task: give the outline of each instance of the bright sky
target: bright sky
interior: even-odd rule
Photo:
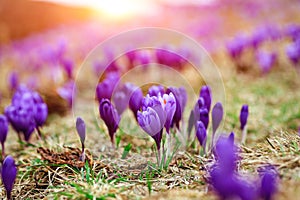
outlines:
[[[91,8],[97,10],[108,17],[118,19],[122,19],[134,16],[140,14],[149,14],[153,13],[158,10],[159,3],[164,3],[176,5],[188,4],[192,4],[196,5],[203,4],[201,5],[210,4],[215,2],[218,0],[35,0],[38,1],[45,1],[57,3],[74,6],[82,6]]]

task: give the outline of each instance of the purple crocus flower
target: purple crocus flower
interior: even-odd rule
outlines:
[[[153,138],[156,144],[159,159],[157,160],[160,160],[160,150],[162,135],[163,125],[164,127],[163,122],[159,116],[159,114],[151,107],[147,107],[147,109],[143,111],[138,111],[137,114],[137,120],[142,129]]]
[[[262,43],[266,40],[268,35],[266,27],[260,27],[256,29],[255,30],[252,35],[249,42],[250,42],[250,43],[254,49],[257,49],[261,43]]]
[[[0,139],[2,150],[2,159],[4,159],[5,155],[5,148],[4,143],[5,143],[8,131],[8,123],[7,119],[4,115],[0,115]]]
[[[79,135],[82,147],[82,150],[81,161],[83,161],[84,163],[85,159],[85,155],[84,151],[85,147],[84,144],[86,136],[86,127],[85,123],[82,118],[78,117],[76,120],[76,128],[78,135]]]
[[[295,42],[291,44],[289,44],[286,48],[286,54],[287,56],[294,65],[297,65],[300,61],[300,42]]]
[[[163,95],[165,92],[164,87],[161,85],[154,85],[150,87],[148,91],[148,93],[150,97],[153,96],[158,96],[159,94]]]
[[[246,104],[242,106],[240,113],[240,128],[242,131],[245,127],[246,126],[249,113],[248,109],[248,105]]]
[[[33,110],[30,110],[33,108],[25,108],[25,106],[22,107],[22,105],[18,105],[16,106],[12,105],[5,108],[5,114],[8,120],[16,132],[18,133],[19,139],[21,139],[20,133],[23,133],[26,141],[29,141],[30,137],[34,130],[36,126],[33,116],[34,116],[34,114]]]
[[[268,73],[272,67],[275,63],[277,58],[277,54],[273,53],[269,53],[261,51],[259,51],[256,56],[257,60],[258,63],[261,69],[264,74]]]
[[[6,195],[9,200],[11,199],[11,194],[14,184],[17,174],[17,168],[14,159],[9,155],[4,159],[3,164],[1,170],[1,175],[2,181],[6,190]]]
[[[72,107],[73,101],[73,93],[76,93],[76,87],[74,81],[70,81],[66,83],[61,87],[56,90],[60,97],[67,101],[70,108]]]
[[[176,110],[172,121],[171,126],[172,127],[176,126],[179,130],[179,123],[181,120],[183,115],[184,109],[186,105],[187,101],[187,95],[186,91],[184,87],[177,88],[173,87],[169,87],[168,89],[167,87],[166,93],[169,94],[172,92],[174,95],[176,102]]]
[[[62,62],[63,69],[64,69],[67,75],[68,80],[69,79],[72,79],[74,67],[74,62],[72,60],[68,59],[64,59]]]
[[[240,128],[242,131],[242,143],[245,143],[247,134],[247,129],[246,124],[247,126],[247,121],[249,113],[248,108],[248,104],[247,106],[246,104],[242,106],[240,113]]]
[[[108,99],[102,99],[100,103],[99,109],[100,117],[102,118],[106,125],[108,129],[110,138],[113,146],[114,146],[115,142],[114,141],[114,135],[118,127],[120,121],[120,117],[117,111]]]
[[[271,165],[269,165],[259,170],[259,174],[261,178],[260,188],[259,190],[261,198],[265,200],[271,200],[277,190],[277,173],[275,167]]]
[[[8,77],[8,81],[9,89],[12,91],[16,91],[19,85],[19,77],[17,73],[17,72],[14,71],[10,73]]]
[[[204,87],[203,85],[200,91],[200,96],[198,97],[202,97],[204,101],[204,105],[209,113],[210,111],[211,105],[211,101],[212,97],[211,94],[211,90],[209,86],[205,85]]]
[[[238,59],[241,55],[244,50],[247,46],[249,42],[247,38],[246,37],[242,35],[238,35],[231,41],[226,44],[226,47],[229,54],[233,59]]]
[[[131,96],[129,100],[129,107],[132,111],[137,121],[137,115],[138,109],[139,111],[142,105],[143,97],[143,93],[141,89],[137,87],[132,89],[134,90],[133,91]]]
[[[203,148],[204,150],[205,148],[207,138],[207,134],[205,126],[203,123],[204,122],[198,121],[197,124],[196,135],[198,140],[200,144]]]
[[[128,105],[130,96],[132,92],[134,86],[130,83],[126,83],[123,85],[119,85],[119,87],[117,88],[115,93],[114,93],[112,98],[114,103],[115,107],[119,114],[120,115],[124,112]]]
[[[100,83],[98,85],[96,90],[97,98],[99,102],[103,99],[108,99],[110,100],[113,94],[114,90],[116,87],[120,79],[119,73],[115,72],[110,72],[112,73],[108,73],[106,78]]]
[[[174,114],[175,114],[176,108],[176,101],[174,96],[172,92],[171,93],[162,95],[163,96],[159,96],[159,99],[165,112],[166,118],[165,124],[164,125],[166,129],[166,131],[169,135],[169,129],[170,129]]]
[[[219,102],[217,102],[214,106],[212,110],[212,122],[213,136],[216,132],[216,131],[220,124],[222,120],[223,116],[223,107],[221,103]]]
[[[232,142],[230,138],[220,137],[216,143],[215,147],[214,152],[216,158],[216,162],[210,171],[210,182],[214,189],[220,197],[222,199],[231,199],[238,198],[244,200],[252,200],[256,199],[256,188],[250,183],[240,177],[236,170],[236,164],[238,156],[237,155],[237,149],[233,142]]]

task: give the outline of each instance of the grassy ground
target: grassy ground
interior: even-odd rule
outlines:
[[[213,199],[217,198],[206,183],[207,175],[206,169],[210,161],[210,157],[201,157],[196,147],[186,147],[182,144],[167,169],[160,169],[155,166],[156,160],[153,152],[154,146],[152,139],[145,134],[137,126],[132,117],[132,113],[126,112],[122,120],[122,129],[117,132],[117,138],[120,142],[116,150],[112,149],[106,129],[98,116],[84,115],[88,127],[86,145],[91,165],[77,162],[75,158],[79,156],[79,151],[69,149],[80,147],[79,139],[74,128],[74,120],[71,112],[64,116],[54,115],[50,116],[47,124],[43,129],[45,140],[40,141],[33,137],[32,144],[22,147],[17,141],[17,136],[11,129],[7,141],[7,152],[17,159],[19,172],[12,195],[18,199],[139,199]],[[243,158],[239,164],[239,168],[241,172],[256,174],[259,167],[268,163],[275,165],[279,172],[280,178],[279,191],[275,199],[293,199],[300,194],[300,138],[295,131],[300,123],[300,93],[298,89],[300,85],[299,75],[288,63],[281,63],[277,66],[267,76],[261,76],[254,72],[243,74],[237,73],[228,60],[218,57],[216,60],[224,79],[226,94],[226,119],[223,127],[219,132],[235,132],[238,142],[240,135],[238,117],[242,104],[249,104],[250,114],[248,121],[248,136],[246,146],[241,146],[241,157]],[[45,161],[37,151],[40,146],[54,151],[47,156],[51,156],[60,153],[59,160]],[[81,110],[87,109],[92,103],[82,100]],[[133,146],[125,157],[124,155],[125,147],[129,144]],[[75,159],[74,163],[65,164],[64,157]],[[4,189],[1,184],[0,193],[4,198]],[[187,116],[189,111],[185,111]]]

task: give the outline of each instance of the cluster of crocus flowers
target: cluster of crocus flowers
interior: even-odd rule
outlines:
[[[11,194],[14,184],[17,174],[17,167],[14,160],[11,156],[7,156],[4,160],[1,167],[1,176],[2,182],[4,185],[6,191],[6,195],[8,200],[12,199]]]
[[[163,128],[167,129],[166,130],[166,135],[167,143],[166,156],[169,157],[171,152],[171,135],[170,128],[179,128],[179,122],[181,121],[182,115],[186,102],[186,93],[185,89],[181,88],[177,88],[173,87],[167,88],[166,93],[163,86],[158,85],[158,86],[155,85],[149,88],[148,93],[144,98],[142,102],[142,110],[137,112],[137,118],[138,122],[142,129],[154,139],[158,152],[158,160],[160,163],[161,155],[161,142],[163,134]],[[175,95],[171,92],[174,91]]]
[[[226,48],[229,55],[238,69],[243,70],[249,70],[249,67],[255,63],[260,69],[261,73],[265,74],[269,72],[275,64],[278,58],[277,53],[280,53],[275,51],[269,52],[265,51],[262,46],[266,43],[272,43],[273,46],[276,41],[282,38],[283,34],[281,30],[277,27],[273,25],[264,25],[266,26],[257,27],[250,35],[240,34],[236,35],[235,37],[226,44]],[[257,62],[253,62],[254,59]],[[252,58],[250,62],[250,58]]]
[[[237,170],[238,158],[238,150],[233,141],[234,134],[230,134],[229,138],[221,136],[218,140],[214,148],[214,155],[216,159],[213,165],[209,170],[210,177],[209,182],[215,191],[221,199],[233,199],[238,198],[244,200],[252,200],[261,198],[268,200],[275,194],[277,186],[277,175],[276,170],[272,167],[267,167],[261,170],[259,180],[250,181],[240,174]]]
[[[21,133],[23,134],[25,141],[29,141],[31,135],[36,128],[37,131],[40,138],[41,134],[40,128],[46,121],[48,114],[48,110],[47,106],[44,102],[40,95],[36,92],[32,91],[25,87],[20,86],[12,98],[12,102],[10,106],[6,107],[5,114],[9,122],[12,126],[14,130],[18,133],[19,138],[21,141]]]

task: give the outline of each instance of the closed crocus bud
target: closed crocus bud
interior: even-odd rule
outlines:
[[[235,137],[234,132],[231,132],[228,137],[228,139],[233,145],[234,143],[234,139]]]
[[[206,142],[207,138],[207,134],[206,129],[204,125],[201,121],[198,121],[197,124],[196,135],[199,142],[201,146],[205,149]]]
[[[173,121],[172,119],[171,127],[174,127],[176,124],[176,126],[179,130],[179,123],[181,120],[183,115],[184,109],[186,105],[187,99],[187,95],[186,91],[184,87],[177,88],[173,87],[168,87],[166,93],[168,94],[173,93],[175,98],[176,104],[176,110],[174,114]]]
[[[261,182],[260,187],[260,195],[262,199],[267,200],[271,200],[277,190],[277,173],[274,167],[273,166],[269,166],[260,171]]]
[[[8,131],[8,123],[7,119],[4,115],[0,115],[0,140],[2,147],[2,159],[4,159],[5,155],[5,150],[4,143],[5,143]]]
[[[168,93],[170,94],[164,94],[164,95],[159,97],[159,99],[165,112],[166,116],[165,127],[168,134],[169,134],[169,130],[176,110],[176,101],[174,96],[173,93]]]
[[[272,67],[275,63],[277,58],[277,54],[273,53],[263,52],[264,51],[259,51],[256,56],[257,60],[258,63],[261,69],[262,73],[266,74],[267,73],[271,70]]]
[[[108,129],[112,144],[114,147],[114,135],[118,127],[120,121],[120,117],[117,111],[108,99],[102,99],[100,103],[99,109],[100,117],[102,118],[106,125]]]
[[[115,93],[114,93],[112,98],[114,103],[115,107],[119,114],[120,115],[124,112],[127,107],[129,103],[129,99],[132,92],[134,86],[130,83],[125,83],[125,84],[118,87]]]
[[[17,72],[11,72],[8,77],[8,84],[11,91],[13,91],[17,90],[17,89],[19,85],[19,78]]]
[[[113,93],[120,79],[120,77],[118,73],[116,72],[110,72],[112,73],[108,73],[105,79],[100,83],[98,85],[96,89],[96,93],[98,101],[101,102],[102,99],[107,99],[111,100]]]
[[[78,134],[80,138],[81,143],[84,147],[84,143],[86,136],[86,128],[85,123],[82,118],[78,117],[76,120],[76,129]]]
[[[67,101],[70,108],[72,107],[73,101],[73,94],[75,97],[76,90],[76,86],[74,82],[75,81],[70,81],[66,83],[61,87],[57,89],[57,93],[58,93],[60,97]]]
[[[165,92],[164,87],[161,85],[154,85],[150,87],[148,91],[148,93],[150,97],[153,96],[158,96],[159,94],[163,95]]]
[[[1,175],[2,181],[6,190],[7,199],[11,200],[11,194],[14,184],[17,174],[17,168],[14,159],[10,156],[8,156],[4,159],[3,164],[1,170]]]
[[[48,108],[46,104],[44,103],[40,103],[36,104],[36,111],[34,116],[35,122],[37,127],[43,126],[47,119],[48,115]]]
[[[133,90],[132,94],[129,100],[129,107],[132,111],[133,112],[136,119],[137,121],[137,115],[138,109],[139,111],[142,105],[143,98],[143,94],[141,89],[137,87],[136,86]]]
[[[286,54],[287,56],[294,65],[297,65],[300,61],[300,44],[299,44],[300,42],[295,42],[291,44],[286,47]]]
[[[211,98],[212,100],[211,94],[211,90],[209,86],[205,85],[204,87],[203,85],[200,91],[200,98],[201,96],[204,100],[204,105],[206,108],[208,112],[209,113],[211,106]]]
[[[246,37],[242,35],[238,35],[231,41],[227,43],[226,47],[229,54],[233,59],[238,59],[241,55],[244,50],[247,46],[249,42],[247,38]]]
[[[85,123],[82,118],[78,117],[76,120],[76,128],[78,135],[79,135],[82,147],[82,150],[80,160],[84,162],[85,162],[85,152],[84,148],[85,148],[84,144],[86,135],[86,128]]]
[[[245,126],[246,126],[249,113],[248,110],[248,104],[247,106],[246,104],[242,106],[240,113],[240,129],[243,130],[244,130]]]
[[[222,120],[223,116],[223,107],[221,103],[219,102],[217,102],[214,106],[212,110],[212,122],[213,136],[214,138],[214,135]]]

